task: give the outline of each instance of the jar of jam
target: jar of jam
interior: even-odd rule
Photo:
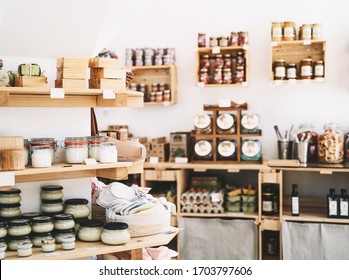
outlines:
[[[222,70],[221,68],[217,68],[215,69],[214,78],[214,84],[222,84],[223,82]]]
[[[296,40],[296,26],[294,22],[284,22],[283,25],[283,40],[288,41]]]
[[[318,161],[326,163],[341,163],[344,159],[344,135],[342,131],[337,124],[333,123],[329,123],[325,125],[323,134],[320,135],[318,141]]]
[[[162,65],[163,63],[163,57],[160,55],[156,55],[155,57],[154,64],[157,65]]]
[[[217,37],[213,36],[210,37],[210,42],[209,43],[210,47],[217,47],[218,45],[218,41]]]
[[[263,183],[262,186],[262,214],[268,216],[277,215],[279,212],[279,201],[278,203],[279,197],[279,185],[274,183]]]
[[[204,139],[200,140],[197,140],[194,146],[194,150],[193,157],[194,160],[212,160],[213,158],[213,153],[212,140]]]
[[[200,134],[205,133],[203,134],[208,134],[212,133],[212,123],[211,116],[210,116],[206,114],[200,114],[195,116],[194,121],[195,133]]]
[[[223,58],[222,54],[217,54],[215,57],[215,65],[214,63],[215,69],[222,69],[224,64]]]
[[[163,99],[163,101],[171,101],[171,94],[170,90],[164,90]]]
[[[209,59],[209,55],[202,55],[200,58],[200,69],[209,69],[210,65]]]
[[[232,76],[231,69],[229,68],[224,68],[223,71],[223,84],[232,84]]]
[[[243,66],[237,66],[236,69],[235,82],[237,83],[241,83],[245,81],[245,71]]]
[[[219,140],[217,148],[217,160],[235,160],[237,159],[236,154],[236,145],[237,145],[235,140]]]
[[[286,77],[286,64],[285,60],[276,60],[274,63],[274,80],[284,80]]]
[[[165,84],[164,83],[160,83],[158,88],[158,92],[163,92],[166,88]]]
[[[224,61],[223,59],[224,63],[224,68],[230,68],[232,67],[232,63],[231,54],[224,54]]]
[[[249,41],[248,32],[242,31],[243,32],[239,32],[238,35],[238,44],[239,46],[248,45]]]
[[[300,27],[301,33],[300,31],[300,36],[299,36],[301,40],[311,40],[312,38],[312,28],[310,24],[303,24],[301,28]]]
[[[143,56],[135,56],[135,58],[134,62],[135,66],[143,66],[144,64],[143,60]]]
[[[322,61],[316,61],[314,64],[314,79],[319,78],[323,78],[324,76],[324,62]]]
[[[243,51],[238,51],[237,54],[237,66],[245,66],[245,62],[244,53]]]
[[[297,77],[297,71],[296,64],[294,63],[290,63],[288,64],[287,65],[287,79],[289,80],[298,78]]]
[[[298,128],[296,134],[297,132],[297,137],[300,142],[302,138],[305,139],[310,132],[311,136],[308,146],[307,160],[308,162],[312,162],[317,161],[317,156],[318,152],[317,148],[318,144],[318,135],[313,124],[309,123],[301,123]]]
[[[200,69],[200,82],[205,83],[203,84],[208,84],[209,79],[208,70],[209,69],[204,68],[202,69]]]
[[[246,139],[242,141],[241,154],[241,159],[244,161],[261,161],[262,157],[262,149],[261,142],[258,140]]]
[[[282,23],[280,22],[272,22],[272,26],[271,33],[272,41],[281,41],[282,39]]]
[[[218,115],[216,122],[217,126],[217,134],[232,134],[236,133],[236,116],[231,114],[225,113]]]
[[[321,40],[322,38],[322,25],[320,24],[312,24],[312,39],[315,40]]]
[[[312,59],[308,58],[306,59],[302,59],[300,65],[301,70],[300,71],[300,78],[303,79],[311,79],[313,75],[313,63]]]
[[[152,92],[150,98],[150,102],[156,102],[156,92]]]
[[[156,93],[156,102],[162,102],[163,100],[163,92],[160,91]]]
[[[227,47],[229,43],[228,37],[226,36],[221,36],[219,40],[219,46],[223,47]]]
[[[238,44],[238,42],[239,36],[237,32],[231,32],[230,41],[230,46],[237,46]]]
[[[206,47],[206,33],[198,33],[198,47]]]
[[[145,56],[144,59],[144,65],[147,66],[153,65],[153,57],[151,56]]]

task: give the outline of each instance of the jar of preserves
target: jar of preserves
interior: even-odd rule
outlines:
[[[318,145],[318,161],[326,163],[341,163],[344,159],[344,135],[342,131],[336,123],[329,123],[324,126],[324,133],[319,136]]]
[[[240,130],[242,134],[257,134],[261,132],[260,125],[260,117],[258,114],[254,114],[251,113],[247,114],[242,115],[241,122]]]
[[[43,186],[41,187],[40,198],[43,200],[55,200],[62,199],[63,197],[63,187],[59,185],[46,185],[48,186]]]
[[[236,145],[237,145],[235,140],[220,140],[218,141],[217,152],[217,160],[231,160],[233,161],[237,159],[236,152]]]
[[[28,139],[24,139],[24,160],[25,166],[27,166],[29,162],[30,150],[30,145]]]
[[[51,148],[47,146],[32,146],[31,151],[31,159],[32,167],[36,168],[40,168],[49,167],[52,165],[52,161]]]
[[[143,56],[137,56],[136,54],[134,61],[134,65],[137,66],[143,66],[144,64],[143,60]]]
[[[228,36],[221,36],[219,39],[219,46],[222,47],[227,47],[229,43],[229,41]]]
[[[201,55],[200,60],[200,69],[209,69],[210,65],[209,59],[209,55]]]
[[[238,44],[238,42],[239,36],[237,32],[231,32],[230,41],[230,46],[237,46]]]
[[[68,229],[66,230],[55,230],[54,233],[54,238],[56,239],[56,243],[62,243],[62,240],[67,237],[69,236],[69,237],[73,235],[74,235],[75,238],[75,229]]]
[[[315,40],[321,40],[322,38],[322,25],[320,24],[312,24],[312,39]]]
[[[288,41],[296,40],[296,26],[294,22],[284,22],[283,25],[283,40]]]
[[[219,115],[216,120],[217,128],[215,129],[217,129],[216,133],[219,134],[232,134],[236,133],[236,116],[232,114],[224,113],[223,113]]]
[[[237,54],[236,59],[237,57],[237,64],[238,68],[240,66],[244,67],[245,66],[245,62],[244,53],[243,51],[238,51]]]
[[[306,59],[302,59],[300,63],[300,79],[311,79],[313,75],[313,63],[312,59],[308,58]]]
[[[21,216],[21,212],[20,208],[21,204],[20,203],[16,203],[14,204],[0,204],[0,217],[3,218],[7,218],[11,219],[13,218],[17,218]]]
[[[164,90],[163,99],[163,100],[168,102],[171,101],[171,94],[170,90]]]
[[[309,24],[303,24],[301,28],[300,29],[301,31],[299,35],[300,35],[300,40],[311,40],[312,38],[312,26]]]
[[[224,68],[223,71],[223,84],[232,84],[232,76],[231,69],[229,68]]]
[[[163,57],[160,55],[156,55],[155,58],[154,64],[157,65],[163,65]]]
[[[163,92],[162,91],[158,91],[156,94],[156,102],[163,102]]]
[[[232,67],[232,63],[231,54],[224,54],[224,57],[223,62],[224,68],[230,68]]]
[[[79,164],[83,163],[84,160],[88,158],[88,142],[87,137],[66,137],[65,140],[65,150],[66,162],[68,163]]]
[[[53,238],[53,233],[51,232],[47,232],[45,233],[32,233],[30,237],[31,241],[32,242],[34,247],[41,247],[42,245],[42,240],[48,238]]]
[[[24,219],[16,219],[8,222],[8,225],[7,234],[11,236],[21,236],[28,235],[30,234],[32,230],[30,224],[30,220]]]
[[[279,195],[279,185],[274,183],[263,183],[262,186],[262,214],[268,216],[270,216],[275,215],[279,213],[279,201],[278,203]]]
[[[200,114],[195,116],[194,121],[195,133],[200,134],[208,134],[212,133],[212,119],[210,115],[206,114]]]
[[[222,84],[223,82],[222,68],[216,68],[214,74],[214,84]]]
[[[155,92],[159,91],[159,84],[157,83],[152,83],[151,88],[151,92]]]
[[[169,55],[164,55],[163,58],[163,64],[165,65],[169,65],[174,64],[174,59]]]
[[[153,65],[153,57],[148,55],[147,54],[144,58],[144,64],[145,66],[149,66]]]
[[[217,47],[218,45],[218,38],[214,36],[212,36],[210,37],[209,46],[212,47]]]
[[[152,92],[151,91],[150,102],[155,102],[156,100],[156,92]]]
[[[134,51],[134,55],[139,57],[143,57],[144,55],[144,49],[142,48],[136,48]]]
[[[162,57],[165,55],[165,49],[163,48],[157,48],[155,52],[155,55],[158,55]]]
[[[130,234],[128,230],[128,226],[126,223],[118,222],[112,222],[105,224],[103,228],[104,228],[101,235],[101,241],[106,244],[111,245],[117,245],[126,243],[131,239]]]
[[[236,69],[235,78],[235,82],[237,83],[241,83],[245,81],[245,71],[243,66],[237,66]],[[233,82],[234,84],[234,80],[233,78]]]
[[[224,63],[224,62],[222,54],[217,54],[215,57],[215,61],[214,65],[215,69],[223,69]]]
[[[282,80],[286,79],[286,64],[285,60],[276,60],[274,63],[274,80]]]
[[[241,152],[241,160],[246,161],[261,161],[262,157],[262,149],[261,142],[258,140],[246,139],[242,141]]]
[[[272,41],[281,41],[282,39],[282,23],[280,22],[272,22],[272,26],[271,33]]]
[[[324,78],[324,62],[322,61],[315,61],[314,66],[314,79],[319,79]]]
[[[39,233],[44,233],[51,232],[54,228],[53,220],[51,217],[47,216],[39,216],[41,217],[36,217],[31,220],[31,222],[32,232]]]
[[[238,33],[238,44],[239,46],[248,45],[249,43],[249,41],[248,32],[242,31]]]
[[[89,146],[89,157],[93,158],[97,161],[100,161],[100,157],[101,143],[106,141],[106,137],[104,136],[92,136],[88,138]]]
[[[71,214],[73,215],[75,219],[85,218],[89,216],[90,212],[90,209],[88,205],[88,201],[87,199],[79,198],[73,198],[75,199],[71,199],[65,200],[64,205],[64,213],[67,214]]]
[[[194,160],[212,160],[213,158],[213,151],[212,140],[200,139],[198,140],[197,140],[194,146],[194,150],[193,157]]]
[[[59,230],[63,230],[70,229],[75,227],[75,223],[74,218],[72,214],[56,214],[58,215],[54,215],[54,229]]]
[[[291,63],[287,64],[287,69],[286,73],[287,77],[288,80],[292,80],[297,79],[297,67],[295,63]]]
[[[41,200],[41,206],[40,204],[41,210],[42,213],[50,215],[62,213],[63,209],[63,200],[61,199],[57,199],[59,200]]]
[[[80,223],[80,226],[78,232],[78,238],[83,241],[92,242],[100,241],[104,223],[101,221],[95,219],[91,219]]]
[[[296,133],[297,135],[298,141],[304,140],[310,132],[311,136],[310,141],[309,140],[308,147],[307,160],[308,162],[312,162],[317,161],[318,151],[318,135],[313,124],[309,123],[303,123],[299,125],[299,126]]]
[[[25,242],[31,242],[29,235],[26,235],[22,236],[8,236],[7,246],[8,250],[15,251],[17,251],[18,247],[17,245],[20,243]]]
[[[209,79],[208,70],[209,69],[204,68],[202,69],[200,69],[200,82],[205,83],[203,84],[208,84]]]
[[[118,160],[118,155],[117,150],[116,143],[112,142],[103,142],[102,144],[101,142],[100,158],[100,162],[103,163],[116,163]]]
[[[198,33],[198,47],[206,47],[206,33]]]
[[[12,204],[19,203],[21,200],[21,194],[20,196],[21,190],[16,188],[13,188],[9,190],[0,190],[0,204]]]
[[[39,149],[41,147],[45,147],[49,149],[50,151],[50,158],[51,162],[50,166],[53,163],[57,154],[57,141],[53,138],[32,138],[30,142],[30,146],[31,154],[33,154],[33,148],[35,147]]]

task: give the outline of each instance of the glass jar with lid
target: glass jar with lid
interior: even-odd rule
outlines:
[[[53,216],[54,220],[54,228],[58,230],[63,230],[70,229],[75,227],[75,223],[74,218],[72,214],[57,214]]]
[[[31,241],[32,242],[34,247],[41,247],[42,245],[42,240],[49,238],[53,238],[53,232],[51,231],[52,232],[38,233],[32,233],[30,237]]]
[[[49,167],[52,165],[52,151],[51,147],[47,146],[32,146],[31,149],[31,161],[32,167],[36,168],[40,168]]]
[[[102,144],[101,142],[100,158],[100,162],[103,163],[114,163],[118,161],[118,157],[116,143],[112,142],[103,142]]]
[[[7,224],[5,222],[1,221],[0,222],[0,238],[2,238],[6,237],[7,233]]]
[[[55,230],[54,233],[54,238],[56,239],[56,243],[62,243],[62,239],[63,239],[69,236],[69,237],[73,235],[74,235],[75,238],[75,229],[68,229],[66,230]]]
[[[203,54],[205,55],[201,55],[200,58],[200,69],[209,69],[210,65],[209,59],[209,55],[207,54]]]
[[[224,64],[223,55],[221,54],[217,54],[215,55],[215,59],[214,68],[217,69],[223,69]]]
[[[56,249],[55,239],[51,237],[46,238],[41,240],[42,251],[45,253],[54,252]]]
[[[294,22],[284,22],[283,25],[283,40],[287,41],[296,40],[296,26]]]
[[[198,47],[206,47],[206,33],[198,33]]]
[[[242,134],[256,134],[261,133],[260,124],[260,117],[258,114],[250,113],[246,113],[248,114],[243,114],[241,120],[241,124],[240,129]]]
[[[259,140],[251,139],[245,139],[242,141],[241,152],[241,160],[246,161],[261,161],[262,157],[262,148],[261,143]]]
[[[62,250],[74,250],[75,248],[75,241],[76,239],[75,235],[66,235],[61,238],[61,246]]]
[[[303,140],[307,137],[309,133],[311,134],[309,143],[308,144],[307,162],[312,162],[317,161],[318,153],[318,134],[315,129],[314,125],[311,123],[301,123],[298,128],[296,132],[298,140],[301,141],[303,137]]]
[[[276,60],[274,63],[274,80],[282,80],[286,79],[286,64],[285,60],[281,60],[283,59],[279,60]]]
[[[315,40],[321,40],[322,38],[322,26],[323,25],[315,23],[317,24],[312,24],[312,39]]]
[[[223,84],[232,84],[232,76],[231,69],[229,68],[224,68],[223,71]]]
[[[227,47],[229,43],[228,36],[221,36],[219,39],[219,46],[222,47]]]
[[[17,251],[18,247],[16,246],[20,243],[25,242],[31,242],[31,238],[30,240],[29,235],[26,235],[22,236],[8,236],[7,246],[8,250],[15,251]]]
[[[314,66],[314,79],[320,79],[324,78],[324,62],[322,61],[315,61]]]
[[[216,68],[214,72],[214,81],[213,79],[214,84],[222,84],[223,82],[223,75],[222,70],[224,69],[220,68]]]
[[[73,215],[75,219],[85,218],[89,216],[90,212],[90,209],[88,205],[88,201],[87,199],[79,198],[72,198],[74,199],[69,199],[64,201],[64,213]]]
[[[41,200],[55,200],[62,199],[63,197],[63,187],[59,185],[49,185],[45,186],[42,186],[41,189],[40,196]]]
[[[223,139],[218,141],[217,152],[217,160],[230,160],[234,161],[237,159],[236,146],[237,145],[235,140],[225,140]]]
[[[117,245],[126,243],[131,239],[130,234],[128,230],[128,226],[126,223],[118,222],[112,222],[105,224],[101,236],[101,241],[106,244],[111,245]]]
[[[209,80],[209,78],[208,69],[204,68],[200,69],[200,74],[199,79],[201,83],[208,84]]]
[[[104,223],[101,221],[95,219],[91,219],[80,223],[80,226],[78,232],[78,238],[83,241],[92,242],[100,241]]]
[[[57,199],[59,200],[41,200],[41,206],[40,204],[41,210],[41,212],[45,213],[43,214],[48,214],[52,215],[62,213],[63,209],[63,200],[61,199]]]
[[[233,32],[235,31],[231,32],[230,41],[230,46],[237,46],[238,44],[239,35],[238,32]]]
[[[213,158],[213,151],[212,140],[210,139],[198,139],[195,144],[194,147],[193,159],[196,160],[212,160]]]
[[[53,220],[51,217],[47,216],[39,216],[41,217],[36,217],[31,220],[31,222],[32,232],[37,233],[44,233],[51,232],[54,228]]]
[[[239,46],[248,45],[249,43],[249,39],[248,32],[244,31],[240,31],[239,33],[238,31],[238,44]]]
[[[223,57],[224,62],[224,66],[223,64],[224,69],[227,68],[229,68],[229,70],[232,66],[232,59],[231,54],[224,54],[224,59]]]
[[[31,154],[33,154],[33,148],[35,147],[39,148],[40,147],[44,147],[49,148],[50,152],[51,165],[53,163],[57,154],[57,141],[53,138],[33,138],[30,140],[30,144]]]
[[[24,139],[24,159],[25,165],[26,167],[29,163],[30,151],[30,146],[29,141],[28,139]]]
[[[100,147],[101,143],[106,141],[106,137],[104,136],[92,136],[88,138],[89,142],[89,157],[93,158],[97,161],[101,160],[100,159]]]
[[[312,38],[312,28],[310,24],[303,24],[300,29],[300,35],[299,33],[300,40],[311,40]]]
[[[212,47],[217,47],[218,45],[218,38],[216,36],[212,36],[210,37],[209,46]]]
[[[311,79],[313,76],[313,62],[311,58],[306,58],[308,59],[302,59],[300,63],[300,79]]]
[[[236,116],[232,114],[226,113],[221,113],[217,118],[216,122],[217,126],[216,130],[217,134],[232,134],[236,133]]]
[[[33,245],[30,240],[29,242],[19,242],[17,245],[17,253],[18,257],[28,257],[32,255],[32,249]]]
[[[20,203],[17,203],[13,204],[0,204],[0,217],[3,218],[17,218],[21,216],[21,212],[20,208],[21,204]]]
[[[8,227],[7,231],[8,235],[13,236],[21,236],[28,235],[30,234],[32,230],[30,224],[30,220],[24,219],[16,219],[8,222]]]
[[[271,33],[272,41],[281,41],[282,39],[282,23],[280,22],[272,22],[272,26]]]
[[[297,78],[297,67],[295,63],[290,63],[288,64],[287,65],[287,71],[286,75],[288,80],[298,79]]]
[[[326,163],[341,163],[344,159],[344,135],[342,131],[336,123],[329,123],[324,126],[324,133],[319,136],[318,145],[318,161]]]
[[[65,151],[66,161],[67,163],[78,164],[83,163],[84,160],[88,158],[88,142],[87,137],[66,137],[65,140]]]
[[[200,134],[208,134],[212,133],[212,118],[210,115],[206,114],[200,114],[195,116],[194,121],[195,133]]]
[[[9,190],[0,190],[0,204],[12,204],[19,203],[21,200],[21,194],[20,196],[21,190],[16,188],[13,188]]]

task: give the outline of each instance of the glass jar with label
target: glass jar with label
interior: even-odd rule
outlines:
[[[47,216],[39,216],[41,217],[36,217],[31,220],[31,222],[32,232],[39,233],[44,233],[51,232],[54,228],[53,220],[51,217]]]
[[[210,37],[209,46],[212,47],[217,47],[218,45],[218,38],[214,36],[212,36]]]
[[[241,83],[245,81],[245,71],[243,66],[237,66],[236,69],[235,78],[235,82],[237,83]],[[233,82],[234,84],[234,79]]]
[[[297,68],[295,63],[290,63],[288,64],[287,65],[287,79],[290,80],[297,79]]]
[[[30,242],[19,242],[17,245],[17,253],[18,257],[28,257],[32,255],[32,250],[33,244]]]
[[[272,22],[272,26],[271,33],[272,41],[281,41],[282,39],[282,23],[280,22]]]
[[[171,101],[171,91],[169,90],[164,90],[163,99],[163,101],[167,101],[167,102]]]
[[[163,65],[163,57],[160,55],[156,55],[155,58],[154,64],[157,65]]]
[[[64,213],[73,215],[75,219],[85,218],[89,216],[90,212],[90,209],[88,205],[88,201],[87,199],[79,198],[73,198],[75,199],[71,199],[65,200],[64,205]]]
[[[217,160],[229,160],[234,161],[237,159],[236,146],[237,145],[235,140],[220,140],[218,141],[217,152]]]
[[[222,68],[216,68],[214,74],[214,84],[222,84],[223,82]]]
[[[324,126],[324,133],[319,136],[318,145],[318,161],[326,163],[341,163],[344,159],[344,135],[342,131],[336,123],[329,123]]]
[[[31,151],[32,152],[31,157],[31,161],[32,167],[36,168],[40,168],[49,167],[52,165],[52,161],[51,148],[47,146],[32,146]]]
[[[55,239],[51,237],[52,238],[46,238],[41,240],[42,251],[45,253],[54,252],[56,249]]]
[[[210,65],[209,59],[209,55],[204,54],[206,55],[201,55],[200,60],[200,69],[209,69]]]
[[[25,166],[27,166],[29,162],[30,152],[30,145],[28,139],[24,139],[24,160]]]
[[[66,137],[65,140],[65,150],[66,162],[69,163],[75,164],[79,164],[83,163],[84,160],[88,158],[88,142],[87,137]]]
[[[208,69],[204,68],[202,69],[200,69],[200,82],[205,83],[203,84],[208,84],[209,80]]]
[[[21,200],[21,194],[20,196],[21,190],[16,188],[13,188],[9,190],[0,190],[0,204],[12,204],[19,203]]]
[[[285,60],[276,60],[274,63],[274,80],[282,80],[286,79],[286,64]]]
[[[242,134],[256,134],[261,133],[260,124],[260,117],[258,114],[254,114],[250,113],[248,114],[246,114],[242,115],[240,129]]]
[[[232,84],[232,76],[231,69],[229,68],[224,68],[223,71],[223,84]]]
[[[112,142],[103,142],[102,144],[101,142],[100,158],[100,162],[103,163],[114,163],[118,161],[118,157],[116,143]]]
[[[208,134],[212,133],[212,119],[210,115],[206,114],[200,114],[195,116],[194,121],[195,133],[200,134]]]
[[[249,43],[249,41],[248,32],[244,31],[240,31],[239,33],[238,31],[238,44],[239,46],[248,45]]]
[[[222,54],[217,54],[215,57],[215,61],[214,65],[215,69],[223,69],[224,63],[224,62]]]
[[[62,199],[63,197],[63,187],[59,185],[46,185],[48,186],[43,186],[41,187],[40,198],[43,200],[55,200]]]
[[[261,142],[258,140],[246,139],[242,141],[241,154],[241,160],[246,161],[261,161],[262,157],[262,149]]]
[[[198,47],[206,47],[206,34],[204,33],[198,33]]]
[[[54,238],[56,239],[56,243],[60,244],[64,238],[68,237],[69,235],[69,237],[73,235],[74,235],[75,238],[75,229],[68,229],[66,230],[55,230],[54,233]]]
[[[298,128],[296,132],[298,140],[300,141],[305,138],[306,138],[310,132],[311,136],[308,146],[307,160],[308,162],[312,162],[317,161],[318,151],[318,134],[315,129],[314,125],[311,123],[301,123]]]
[[[314,79],[320,79],[324,78],[324,62],[322,61],[315,61],[314,66]]]
[[[8,224],[7,234],[11,236],[21,236],[28,235],[30,234],[32,230],[30,224],[30,220],[24,219],[14,219],[16,220],[11,220]]]
[[[312,28],[310,24],[303,24],[301,28],[300,29],[301,31],[299,35],[301,41],[302,40],[311,40],[312,38]]]
[[[278,203],[279,195],[279,185],[274,183],[263,183],[262,186],[262,214],[268,216],[270,216],[275,215],[279,213],[279,201]]]
[[[224,54],[224,60],[223,58],[224,64],[224,69],[227,68],[231,68],[232,66],[232,61],[231,54]]]
[[[41,212],[48,215],[52,215],[61,213],[63,210],[63,200],[61,199],[57,199],[59,200],[41,200],[41,206],[40,204],[41,210]]]
[[[20,208],[21,204],[20,203],[16,203],[14,204],[0,204],[0,217],[5,219],[7,218],[11,219],[13,218],[17,218],[21,216],[21,212]]]
[[[42,240],[48,238],[53,238],[53,232],[48,232],[44,233],[32,233],[30,236],[31,242],[32,242],[34,247],[41,247],[42,245]]]
[[[61,246],[62,250],[74,250],[75,248],[75,244],[76,246],[75,241],[76,239],[75,235],[67,235],[61,238]]]
[[[313,63],[312,59],[308,58],[306,59],[302,59],[300,63],[300,79],[312,79],[313,75]]]
[[[144,64],[145,66],[149,66],[153,65],[153,57],[148,55],[147,54],[144,58]]]
[[[284,22],[283,25],[283,40],[288,41],[296,40],[296,26],[294,22]]]
[[[194,150],[193,157],[194,160],[212,160],[213,158],[213,151],[212,140],[208,139],[201,139],[197,140],[194,146]]]
[[[217,118],[216,122],[217,126],[217,130],[216,133],[219,134],[232,134],[236,133],[236,116],[232,114],[225,113],[221,113]]]
[[[56,142],[54,138],[32,138],[30,142],[31,155],[33,153],[33,149],[34,147],[38,148],[43,147],[49,148],[50,151],[51,165],[54,161],[56,156],[57,148],[57,140]]]
[[[101,143],[106,141],[106,137],[104,136],[92,136],[88,138],[89,144],[89,157],[93,158],[97,161],[101,160],[100,159],[100,152],[101,146],[100,148]]]
[[[230,46],[237,46],[238,44],[238,40],[239,36],[237,32],[231,32],[230,41]]]
[[[219,46],[222,47],[227,47],[229,43],[229,41],[227,36],[221,36],[219,39]]]
[[[158,91],[156,94],[156,102],[163,102],[163,92],[162,91]]]
[[[315,40],[321,40],[322,38],[322,25],[320,24],[312,24],[312,39]]]

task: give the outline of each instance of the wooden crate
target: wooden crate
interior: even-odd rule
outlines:
[[[86,69],[84,68],[57,68],[56,77],[57,80],[68,79],[81,79],[85,80],[87,75],[86,74]]]
[[[117,59],[107,58],[92,58],[90,59],[89,60],[89,67],[92,68],[114,68],[119,69],[123,68],[123,64],[121,60]]]
[[[155,138],[151,140],[151,144],[153,145],[154,144],[162,144],[166,143],[166,137],[157,137],[159,138]]]
[[[63,57],[57,59],[57,68],[74,68],[87,69],[88,67],[88,59],[84,58],[69,58]]]
[[[126,79],[126,70],[122,69],[114,68],[90,68],[90,75],[91,79],[98,78],[117,79]]]
[[[34,76],[15,76],[15,87],[48,87],[47,77],[43,76],[38,77]]]
[[[23,149],[24,147],[24,141],[22,136],[1,136],[0,139],[0,150],[14,150]]]
[[[7,150],[0,150],[0,171],[10,171],[21,170],[25,169],[24,154],[24,150],[22,146],[22,149],[13,150],[15,149]]]
[[[89,79],[89,88],[94,89],[105,89],[122,90],[126,90],[126,88],[125,79],[109,79],[98,78],[94,79]]]
[[[87,88],[87,84],[86,80],[80,79],[63,79],[61,80],[55,80],[55,87],[58,88],[64,88],[81,89],[85,89]]]

